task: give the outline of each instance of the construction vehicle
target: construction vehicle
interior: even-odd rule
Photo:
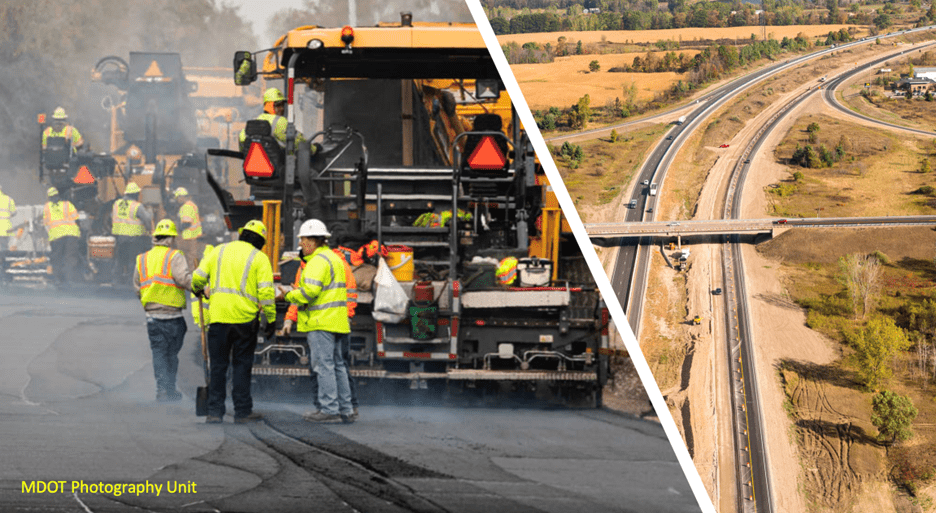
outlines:
[[[274,264],[275,279],[291,285],[298,265],[287,253],[296,247],[294,232],[305,218],[323,219],[333,235],[331,243],[354,249],[373,240],[376,247],[400,250],[412,269],[393,272],[409,299],[406,309],[391,321],[381,309],[380,292],[367,291],[369,283],[358,280],[358,308],[352,323],[351,376],[360,382],[382,380],[414,388],[503,389],[581,393],[600,402],[600,391],[608,376],[608,312],[504,88],[491,58],[474,24],[416,23],[405,12],[400,22],[368,27],[319,28],[306,26],[292,31],[266,54],[261,70],[255,53],[237,52],[234,60],[235,82],[249,85],[261,75],[281,86],[287,97],[288,131],[284,148],[276,142],[266,121],[247,121],[244,151],[212,149],[208,155],[241,160],[250,195],[240,197],[212,180],[231,231],[253,219],[264,219],[270,234],[264,250]],[[309,374],[307,345],[300,334],[259,344],[253,369],[254,378],[298,384]],[[496,262],[507,257],[519,258],[520,286],[500,286],[495,278]],[[449,222],[419,225],[420,216],[451,213]],[[301,129],[308,142],[301,142],[295,134]],[[288,305],[276,305],[281,316]]]
[[[693,319],[692,322],[693,325],[700,325],[701,323],[701,316],[696,315]]]

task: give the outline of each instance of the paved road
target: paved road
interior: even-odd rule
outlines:
[[[130,298],[56,296],[51,290],[27,294],[21,291],[0,291],[0,434],[0,511],[109,512],[138,511],[380,511],[486,511],[555,512],[700,511],[660,425],[604,410],[477,408],[456,405],[434,406],[364,405],[361,420],[353,425],[316,426],[298,419],[305,406],[298,401],[258,402],[255,408],[268,416],[265,422],[253,425],[207,425],[195,416],[191,393],[200,380],[195,333],[190,332],[182,356],[180,384],[187,398],[178,404],[156,404],[149,351],[140,307]],[[152,487],[138,495],[90,488],[72,491],[73,480],[87,484],[146,483],[162,485],[158,497]],[[65,481],[63,493],[22,493],[23,481]]]

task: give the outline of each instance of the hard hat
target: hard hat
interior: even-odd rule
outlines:
[[[256,220],[251,220],[243,227],[239,229],[238,233],[241,233],[245,230],[253,232],[261,236],[265,241],[267,236],[267,230],[265,226],[262,221]]]
[[[174,194],[174,198],[178,198],[182,196],[186,196],[189,194],[186,188],[182,187],[179,187],[175,189]]]
[[[131,194],[140,193],[141,192],[141,188],[135,182],[131,182],[126,186],[124,194],[127,195]]]
[[[51,197],[55,196],[59,194],[59,192],[56,187],[50,187],[47,192],[47,197]]]
[[[330,237],[331,235],[323,222],[317,219],[309,219],[302,224],[298,236],[301,237]]]
[[[269,88],[264,92],[263,99],[264,102],[281,102],[286,101],[286,99],[281,91],[277,88]]]
[[[57,120],[65,120],[67,119],[67,115],[65,111],[62,107],[57,107],[54,111],[52,117],[52,119]]]
[[[170,219],[162,219],[157,224],[153,233],[154,236],[177,236],[177,231],[175,223]]]

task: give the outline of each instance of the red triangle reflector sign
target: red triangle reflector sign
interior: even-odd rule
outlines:
[[[96,182],[93,176],[86,165],[82,165],[73,180],[74,184],[92,184]]]
[[[261,144],[257,142],[252,142],[244,162],[244,172],[249,177],[268,178],[273,176],[274,172],[274,168],[265,150]]]
[[[507,162],[506,158],[496,143],[492,136],[484,136],[467,160],[468,165],[471,169],[484,170],[502,170],[505,166]]]

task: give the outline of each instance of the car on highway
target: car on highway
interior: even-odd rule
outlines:
[[[652,213],[653,211],[653,207],[647,207],[649,208],[645,211],[648,213]]]
[[[645,180],[641,183],[645,186],[648,186],[650,184],[649,180]]]
[[[728,143],[724,143],[719,146],[719,148],[728,148],[730,145]]]
[[[670,135],[668,135],[667,137],[666,135],[666,140],[671,140],[674,138]]]
[[[628,207],[628,208],[632,209],[636,208],[637,204],[637,200],[636,199],[633,199],[629,202]]]
[[[722,294],[722,290],[721,288],[717,288],[712,291],[713,296],[714,295],[720,295]]]
[[[787,224],[787,219],[781,219],[776,221],[775,220],[775,224]]]

